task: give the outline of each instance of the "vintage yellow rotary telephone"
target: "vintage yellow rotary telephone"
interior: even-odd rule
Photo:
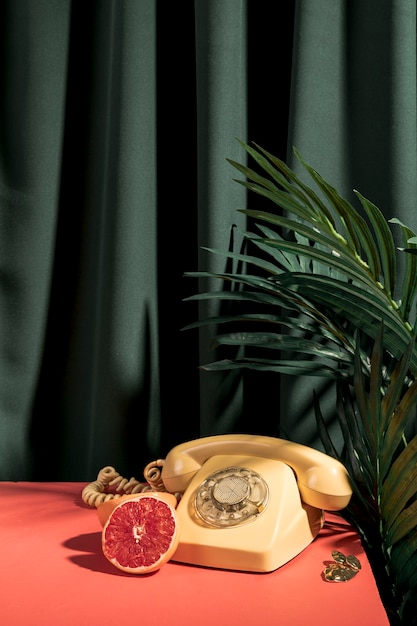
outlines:
[[[172,560],[185,563],[218,568],[256,572],[269,572],[278,568],[293,558],[309,545],[323,526],[325,510],[334,511],[342,509],[349,503],[352,493],[348,473],[340,462],[319,451],[303,445],[274,437],[230,434],[205,437],[178,445],[169,452],[164,462],[161,477],[166,490],[172,493],[179,492],[183,494],[176,510],[180,532],[180,542]]]
[[[144,472],[147,483],[141,483],[135,479],[126,480],[110,466],[103,468],[95,481],[83,489],[83,500],[89,505],[98,507],[99,516],[108,516],[109,512],[105,507],[122,493],[133,494],[149,490],[177,494],[175,513],[179,531],[179,544],[171,560],[200,566],[254,572],[270,572],[280,567],[296,556],[311,543],[324,525],[324,510],[337,511],[347,506],[352,494],[348,472],[340,462],[313,448],[278,438],[245,434],[227,434],[211,436],[185,442],[173,448],[163,460],[148,464]]]

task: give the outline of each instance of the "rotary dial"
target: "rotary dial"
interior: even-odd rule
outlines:
[[[233,526],[250,521],[256,518],[266,506],[268,495],[268,489],[264,480],[255,472],[249,469],[240,467],[229,467],[217,471],[208,476],[200,485],[197,490],[194,503],[197,514],[207,524],[220,528]]]

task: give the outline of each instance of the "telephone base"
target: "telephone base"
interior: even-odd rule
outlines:
[[[215,568],[253,572],[272,572],[295,557],[311,543],[323,526],[324,520],[324,511],[302,502],[294,471],[282,461],[244,455],[218,455],[209,459],[195,475],[178,505],[176,511],[180,535],[180,542],[172,560],[184,563]],[[208,477],[228,468],[236,469],[243,468],[258,475],[266,486],[267,496],[258,513],[247,520],[222,527],[208,523],[199,515],[196,504]]]

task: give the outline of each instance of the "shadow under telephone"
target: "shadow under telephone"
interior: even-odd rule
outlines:
[[[273,437],[231,434],[211,436],[183,443],[173,448],[166,457],[162,470],[162,480],[168,492],[183,494],[176,510],[180,536],[179,546],[171,560],[195,565],[253,572],[270,572],[280,567],[296,556],[311,543],[323,526],[325,510],[334,511],[346,508],[352,494],[348,473],[340,462],[319,451],[304,445]]]

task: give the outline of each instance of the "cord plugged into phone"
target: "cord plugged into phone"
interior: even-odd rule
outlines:
[[[277,569],[302,552],[315,538],[323,526],[325,510],[334,511],[341,510],[349,503],[352,493],[347,470],[340,462],[321,452],[304,445],[272,437],[233,434],[207,437],[186,442],[175,447],[169,452],[164,462],[161,477],[167,492],[183,494],[176,510],[180,535],[179,544],[171,560],[194,565],[252,572],[270,572]]]

